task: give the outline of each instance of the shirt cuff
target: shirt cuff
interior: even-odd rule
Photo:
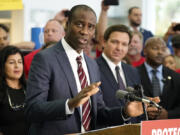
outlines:
[[[132,118],[128,116],[127,115],[124,110],[124,106],[121,110],[122,118],[126,124],[126,122],[130,122],[128,121]]]
[[[65,105],[65,107],[66,115],[70,115],[74,113],[74,109],[70,110],[68,104],[69,99],[67,99]]]

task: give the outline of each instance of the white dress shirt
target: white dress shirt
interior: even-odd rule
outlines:
[[[89,75],[86,63],[84,57],[83,50],[80,54],[73,49],[65,40],[66,39],[62,38],[62,45],[66,53],[70,63],[75,79],[77,87],[78,93],[81,91],[81,86],[78,74],[78,65],[76,59],[77,57],[81,56],[82,58],[82,66],[86,76],[88,83],[89,86],[90,82]],[[68,100],[66,102],[66,114],[73,114],[74,110],[70,110],[67,104]],[[80,107],[81,119],[82,121],[82,104]],[[83,126],[81,123],[81,132],[84,132],[85,131]]]
[[[120,70],[119,72],[123,82],[124,86],[127,87],[127,86],[125,78],[124,72],[122,68],[122,65],[121,60],[117,65],[112,62],[104,53],[102,53],[102,57],[104,58],[112,72],[114,77],[115,77],[116,81],[118,82],[116,73],[115,68],[117,66],[119,66]],[[123,114],[121,109],[121,114],[123,119],[125,123],[126,122],[130,120],[130,117],[126,118],[122,115]]]
[[[113,75],[118,83],[116,72],[115,69],[116,66],[119,66],[120,70],[119,73],[120,71],[120,76],[121,76],[124,86],[127,87],[126,80],[125,78],[124,71],[123,72],[121,61],[117,64],[117,65],[112,62],[103,52],[102,55],[102,56],[106,61],[113,74]]]

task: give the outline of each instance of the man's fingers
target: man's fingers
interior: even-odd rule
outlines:
[[[98,86],[97,88],[95,88],[88,92],[89,96],[96,94],[99,90]]]
[[[101,82],[96,82],[91,84],[82,90],[84,91],[85,92],[91,91],[91,90],[100,86]]]
[[[97,83],[93,83],[85,88],[81,90],[81,93],[83,96],[84,97],[90,96],[95,94],[99,91],[99,87],[101,83],[102,82],[95,82]]]
[[[93,83],[88,87],[92,88],[92,89],[100,86],[101,82],[96,82],[94,83]]]
[[[159,103],[160,102],[160,98],[159,97],[155,97],[151,98],[153,97],[148,97],[149,99],[150,100],[156,103]]]

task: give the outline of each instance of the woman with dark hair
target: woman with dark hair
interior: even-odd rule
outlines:
[[[0,53],[0,134],[7,135],[25,135],[26,133],[26,124],[24,115],[24,111],[25,101],[24,103],[25,97],[26,83],[24,74],[23,69],[24,62],[23,61],[23,55],[21,51],[16,47],[12,46],[7,46],[2,49]]]

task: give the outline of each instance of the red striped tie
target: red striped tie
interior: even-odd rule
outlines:
[[[90,111],[91,109],[90,102],[89,100],[85,102],[82,106],[82,124],[84,128],[86,131],[90,130],[90,124],[91,120]],[[82,67],[82,61],[81,63],[82,57],[80,56],[76,58],[78,65],[78,74],[81,85],[81,89],[86,88],[84,87],[88,86],[88,84],[86,76],[84,71]]]

